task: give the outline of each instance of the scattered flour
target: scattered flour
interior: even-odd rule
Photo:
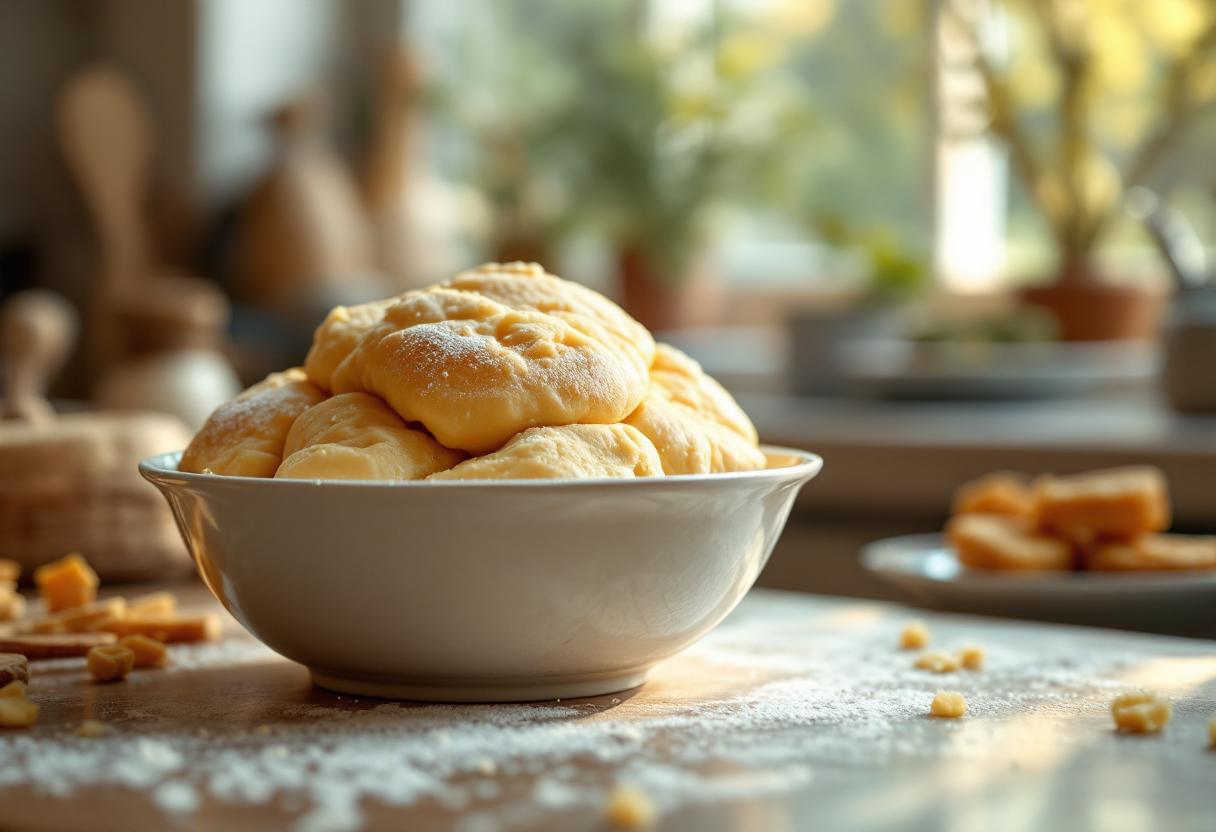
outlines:
[[[651,690],[588,701],[515,705],[427,706],[343,697],[339,703],[286,705],[281,723],[265,716],[213,733],[180,726],[164,703],[141,704],[146,722],[122,720],[106,736],[83,740],[69,731],[0,733],[0,788],[22,786],[59,797],[101,783],[149,791],[153,803],[170,817],[188,816],[208,800],[236,806],[274,802],[297,815],[295,832],[352,832],[363,825],[366,800],[393,808],[428,800],[461,812],[459,832],[490,832],[533,821],[538,807],[558,810],[599,806],[615,782],[633,783],[648,792],[662,812],[690,803],[716,803],[791,792],[812,782],[815,765],[870,765],[902,759],[990,757],[1016,749],[1026,714],[1065,714],[1103,720],[1114,673],[1137,654],[1115,638],[1060,643],[1007,625],[934,624],[939,640],[982,638],[990,653],[985,672],[956,674],[951,683],[972,705],[967,719],[948,725],[923,718],[940,679],[909,667],[906,654],[892,648],[895,621],[838,621],[800,616],[749,616],[744,610],[659,672]],[[261,645],[233,640],[222,644],[174,647],[169,674],[279,660]],[[42,694],[51,699],[79,696],[78,688],[48,686]],[[1079,731],[1056,731],[1060,744],[1078,741]]]

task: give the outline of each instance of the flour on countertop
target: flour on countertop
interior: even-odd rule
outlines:
[[[234,805],[275,803],[299,814],[295,832],[352,832],[362,826],[364,801],[404,807],[427,799],[461,812],[460,832],[491,832],[529,823],[537,810],[599,806],[615,782],[630,782],[649,792],[662,812],[687,804],[729,801],[790,792],[812,782],[816,765],[871,765],[903,759],[983,759],[1017,752],[1028,718],[1066,715],[1068,730],[1054,729],[1054,743],[1077,743],[1104,715],[1120,669],[1150,654],[1137,651],[1136,638],[1090,633],[1073,640],[1049,639],[1024,626],[962,620],[933,622],[935,645],[945,649],[979,640],[988,650],[987,670],[940,676],[912,669],[913,655],[894,648],[899,622],[879,613],[807,616],[805,606],[766,598],[767,605],[790,604],[790,616],[748,616],[747,607],[655,675],[660,696],[626,695],[570,702],[514,705],[424,706],[345,697],[331,705],[298,704],[280,713],[291,721],[238,726],[214,735],[179,726],[193,706],[161,702],[104,715],[112,730],[101,738],[78,738],[69,730],[0,733],[0,788],[23,786],[54,795],[69,795],[78,788],[110,784],[148,791],[156,807],[170,816],[188,816],[208,800]],[[174,646],[168,673],[191,673],[279,659],[259,644],[236,640],[214,645]],[[964,693],[971,709],[966,719],[948,724],[925,717],[933,693],[945,686]],[[34,695],[48,701],[79,696],[79,689],[50,681]]]

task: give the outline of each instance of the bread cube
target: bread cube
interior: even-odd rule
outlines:
[[[1146,532],[1164,531],[1171,523],[1171,511],[1164,473],[1154,466],[1129,466],[1068,476],[1044,475],[1034,482],[1035,507],[1040,529],[1048,533],[1064,536],[1082,546],[1088,546],[1100,540],[1131,540]]]
[[[1216,569],[1216,537],[1149,533],[1128,542],[1110,542],[1099,544],[1086,558],[1086,569],[1100,571],[1149,571],[1174,570]]]
[[[1032,522],[1025,518],[994,514],[962,514],[951,519],[946,526],[946,536],[955,549],[961,563],[968,567],[1013,570],[1068,570],[1074,566],[1073,547],[1066,541],[1039,533]]]
[[[80,554],[72,553],[58,560],[39,567],[33,572],[33,578],[40,594],[46,603],[47,611],[53,613],[66,609],[85,605],[95,601],[99,580],[97,575]]]
[[[989,514],[1004,514],[1025,517],[1034,516],[1034,496],[1025,478],[1011,472],[997,472],[966,483],[959,487],[955,493],[952,505],[952,514],[980,513]]]

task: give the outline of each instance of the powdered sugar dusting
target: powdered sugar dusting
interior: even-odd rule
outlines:
[[[986,671],[939,676],[912,669],[913,655],[894,648],[900,617],[881,605],[839,604],[766,594],[750,601],[709,637],[657,671],[652,683],[635,692],[572,702],[492,706],[418,705],[315,694],[310,701],[284,701],[255,718],[215,716],[215,733],[189,728],[188,703],[135,705],[101,738],[79,738],[64,726],[0,734],[0,790],[16,787],[65,797],[97,784],[141,790],[166,817],[187,817],[209,803],[233,807],[274,803],[291,814],[298,832],[358,830],[370,805],[404,807],[433,802],[460,815],[459,830],[485,832],[533,822],[537,812],[598,807],[614,783],[631,782],[645,789],[664,813],[688,804],[744,800],[793,792],[814,782],[816,766],[873,766],[908,760],[1005,758],[1043,740],[1043,734],[1026,731],[1028,719],[1051,722],[1050,742],[1066,746],[1090,742],[1124,670],[1161,655],[1156,641],[1092,632],[1061,640],[1021,625],[955,620],[931,621],[937,647],[981,640],[989,650]],[[239,673],[243,665],[277,662],[288,675],[295,669],[259,645],[234,639],[223,644],[174,647],[169,674]],[[953,723],[925,717],[932,694],[945,685],[966,695],[969,717]],[[48,681],[33,693],[48,702],[80,695],[67,673],[63,682]],[[155,685],[157,676],[149,672],[141,684]]]

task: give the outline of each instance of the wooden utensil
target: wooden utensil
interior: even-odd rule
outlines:
[[[215,408],[239,392],[240,384],[228,360],[219,352],[230,311],[226,297],[208,281],[165,274],[156,264],[143,211],[151,179],[153,135],[149,114],[133,84],[117,68],[101,65],[83,71],[68,84],[61,101],[59,131],[64,153],[97,230],[102,258],[94,305],[93,359],[98,378],[93,395],[101,407],[152,409],[174,414],[197,428]]]
[[[128,78],[114,66],[98,65],[80,72],[68,84],[60,102],[58,130],[65,159],[82,194],[88,213],[97,230],[101,264],[95,298],[93,358],[97,366],[104,366],[116,358],[120,348],[113,309],[120,298],[136,295],[142,282],[148,279],[152,266],[151,244],[143,215],[143,201],[150,185],[153,135],[151,121],[141,99]]]
[[[0,419],[22,419],[34,424],[42,424],[53,418],[54,413],[46,398],[49,382],[59,371],[68,357],[78,331],[78,316],[70,304],[61,296],[49,291],[33,289],[20,292],[13,296],[0,313],[0,349],[2,353],[6,394],[0,405]]]

